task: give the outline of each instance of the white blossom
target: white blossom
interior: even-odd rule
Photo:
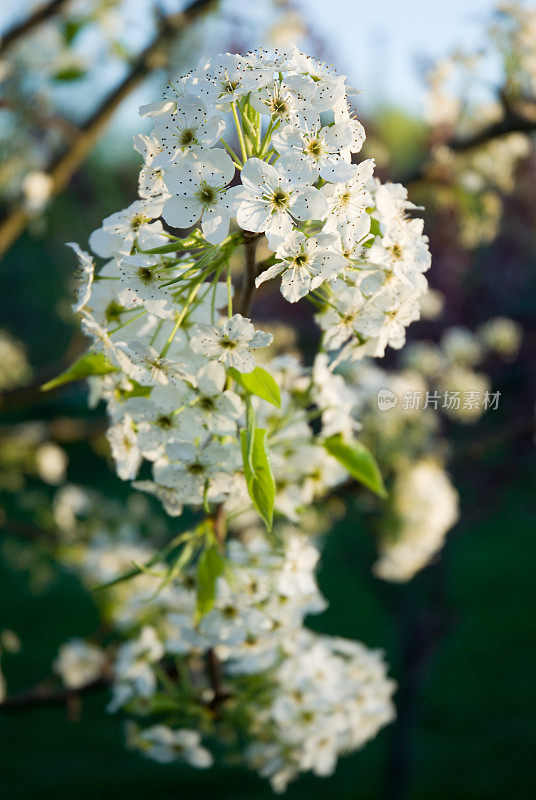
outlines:
[[[252,350],[268,346],[272,340],[272,335],[263,331],[256,330],[250,320],[243,317],[239,314],[235,314],[220,327],[197,325],[190,343],[194,352],[202,353],[209,358],[221,362],[228,367],[233,367],[242,372],[251,372],[255,366],[254,356]]]

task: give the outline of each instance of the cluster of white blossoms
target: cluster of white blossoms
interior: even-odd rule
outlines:
[[[203,59],[195,70],[169,84],[161,101],[142,107],[141,114],[155,122],[150,134],[135,137],[135,146],[144,159],[139,178],[139,198],[126,209],[112,215],[88,238],[94,257],[72,242],[80,268],[75,309],[93,346],[59,381],[89,376],[91,402],[106,401],[110,423],[107,435],[118,477],[157,497],[172,518],[191,508],[195,521],[161,550],[142,536],[118,539],[101,530],[77,556],[87,586],[106,585],[107,611],[122,643],[108,657],[114,674],[111,709],[159,716],[150,729],[131,728],[130,742],[159,761],[181,756],[196,767],[212,764],[210,742],[201,739],[207,708],[214,714],[214,737],[221,719],[234,730],[244,729],[251,746],[243,756],[280,790],[303,769],[329,775],[340,754],[359,747],[393,717],[392,688],[380,656],[353,642],[317,636],[304,628],[304,617],[326,608],[313,574],[320,554],[306,534],[311,505],[327,498],[334,488],[354,478],[383,498],[386,493],[375,457],[358,439],[360,394],[337,367],[404,345],[406,325],[418,318],[430,259],[422,222],[401,184],[382,184],[373,177],[373,160],[356,161],[366,135],[350,111],[346,77],[293,49],[284,53],[257,52]],[[247,316],[251,304],[273,279],[290,304],[308,298],[322,332],[322,343],[310,366]],[[56,663],[60,672],[76,653],[72,646]],[[270,255],[257,264],[256,249],[262,239]],[[239,281],[231,271],[242,260],[244,268]],[[169,723],[180,712],[183,728]]]
[[[521,343],[521,327],[506,317],[496,317],[482,324],[473,332],[460,326],[446,329],[439,343],[417,341],[409,343],[402,354],[400,369],[387,371],[368,361],[342,363],[335,377],[344,380],[346,391],[354,398],[352,413],[361,421],[363,442],[374,446],[374,452],[390,490],[387,502],[382,504],[376,529],[379,558],[372,570],[381,579],[397,582],[408,581],[434,559],[443,546],[446,535],[458,519],[458,495],[446,470],[446,463],[450,455],[448,443],[441,436],[442,416],[457,423],[472,424],[499,404],[500,392],[494,393],[489,375],[477,367],[496,356],[507,361],[516,357]],[[384,391],[397,401],[387,410],[377,402]]]
[[[259,51],[246,56],[228,55],[202,61],[197,69],[169,85],[162,101],[143,107],[141,113],[155,121],[151,135],[136,137],[136,146],[145,161],[140,174],[139,197],[130,207],[107,218],[89,240],[93,252],[107,261],[96,274],[92,257],[75,245],[81,276],[75,310],[81,312],[83,330],[93,341],[92,398],[106,400],[111,421],[108,436],[119,477],[134,481],[144,461],[152,463],[152,480],[145,475],[136,486],[159,496],[169,514],[180,514],[185,504],[220,503],[239,495],[244,485],[240,438],[251,393],[238,375],[256,372],[256,354],[272,342],[272,335],[256,328],[246,316],[248,287],[243,286],[236,304],[229,261],[239,247],[251,251],[263,234],[273,255],[248,277],[257,286],[280,275],[282,294],[292,303],[307,295],[316,306],[326,348],[342,357],[382,356],[387,346],[402,347],[407,325],[419,315],[418,299],[426,290],[430,258],[420,219],[407,218],[413,208],[402,185],[381,184],[372,177],[373,160],[352,163],[364,140],[363,126],[350,114],[345,77],[294,50],[284,54]],[[184,232],[181,239],[165,228],[163,222]]]
[[[121,643],[103,648],[76,638],[61,646],[53,667],[67,688],[76,690],[107,676],[112,678],[112,698],[107,709],[112,713],[120,709],[144,717],[150,710],[157,723],[142,727],[131,719],[128,728],[128,744],[161,764],[179,760],[198,768],[210,767],[224,744],[224,757],[247,766],[270,780],[275,791],[281,791],[301,772],[311,770],[318,775],[332,774],[339,756],[362,746],[395,716],[392,698],[396,685],[388,678],[382,654],[354,641],[315,634],[304,627],[304,616],[321,612],[327,607],[314,578],[320,552],[307,535],[284,523],[273,529],[278,545],[272,546],[252,520],[237,522],[221,556],[225,567],[215,582],[213,606],[200,619],[198,612],[199,569],[189,567],[163,581],[166,571],[161,554],[140,538],[140,509],[132,508],[119,524],[112,507],[94,509],[100,522],[91,523],[87,505],[99,500],[75,486],[59,491],[55,511],[62,528],[70,534],[73,525],[64,512],[75,502],[80,521],[86,516],[86,532],[67,557],[91,588],[108,582],[111,586],[99,594],[107,630],[115,629]],[[127,581],[116,582],[131,566],[142,561],[153,565]],[[314,532],[321,530],[321,519],[315,516]]]
[[[288,783],[302,771],[310,771],[319,776],[327,776],[333,773],[339,756],[359,748],[376,735],[379,729],[394,719],[394,709],[391,699],[396,684],[387,679],[382,654],[368,649],[358,642],[336,637],[318,635],[304,629],[293,639],[286,643],[284,660],[274,674],[277,687],[276,697],[272,705],[260,711],[254,729],[260,739],[249,746],[246,752],[246,761],[263,776],[269,778],[276,793],[284,791]],[[265,742],[266,730],[273,731],[274,742]]]
[[[418,571],[428,564],[443,546],[446,534],[458,519],[458,495],[442,465],[431,460],[422,459],[410,465],[404,470],[399,472],[393,486],[391,503],[395,518],[394,529],[381,539],[379,547],[380,557],[374,568],[375,574],[387,580],[399,582],[408,580]]]

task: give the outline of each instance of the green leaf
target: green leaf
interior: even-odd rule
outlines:
[[[215,600],[216,582],[217,578],[222,574],[225,567],[225,562],[220,554],[216,545],[212,545],[205,549],[199,558],[197,570],[197,594],[196,617],[197,622],[212,609]]]
[[[251,373],[241,373],[233,367],[228,370],[228,374],[249,393],[259,397],[279,408],[281,407],[281,396],[279,387],[271,374],[261,367],[256,367]]]
[[[70,19],[66,20],[63,26],[63,34],[66,44],[70,44],[74,39],[78,33],[83,27],[86,23],[86,20],[82,18],[76,19]]]
[[[131,579],[147,571],[156,564],[165,562],[169,555],[175,550],[186,542],[189,546],[192,535],[192,532],[186,532],[174,538],[165,548],[154,555],[143,565],[136,565],[131,569],[113,579],[95,587],[96,590],[106,590]]]
[[[48,391],[65,384],[85,378],[92,375],[105,375],[118,370],[111,363],[104,354],[89,351],[83,355],[66,370],[58,376],[47,382],[41,386],[41,391]]]
[[[139,252],[150,254],[164,254],[174,252],[176,252],[182,248],[180,240],[177,240],[165,245],[150,249],[146,250],[140,250]]]
[[[163,254],[193,248],[203,247],[206,244],[198,231],[195,231],[183,239],[175,238],[168,244],[146,250],[140,250],[140,252],[150,254]]]
[[[375,218],[371,217],[371,221],[370,232],[373,238],[371,238],[364,242],[364,247],[370,248],[374,244],[374,238],[380,235],[381,235],[380,222]]]
[[[248,438],[247,431],[241,430],[241,444],[245,476],[250,496],[256,509],[263,519],[269,531],[272,527],[274,502],[275,504],[275,483],[266,448],[266,429],[254,428],[252,451],[248,454]],[[251,455],[251,462],[253,469],[251,469],[249,455]]]
[[[76,66],[71,66],[61,70],[57,72],[52,76],[54,80],[62,82],[68,82],[77,80],[83,77],[87,74],[86,70],[80,67]]]
[[[162,692],[157,692],[151,696],[151,713],[162,713],[175,712],[179,711],[181,707],[178,699]]]
[[[386,498],[387,494],[378,465],[373,455],[361,442],[357,441],[347,443],[338,435],[325,439],[324,448],[358,481],[381,497]]]
[[[255,471],[253,463],[253,450],[255,433],[256,417],[253,405],[249,396],[246,398],[246,454],[249,471],[254,475]]]

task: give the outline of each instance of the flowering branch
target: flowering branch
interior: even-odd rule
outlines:
[[[301,771],[332,772],[339,754],[355,748],[392,718],[392,691],[381,657],[356,642],[317,636],[303,626],[305,615],[325,608],[313,575],[319,553],[298,526],[306,512],[351,477],[385,500],[386,491],[375,457],[356,437],[358,363],[363,356],[382,357],[387,346],[402,347],[406,326],[419,316],[430,260],[422,219],[408,218],[407,190],[373,178],[374,160],[352,161],[366,137],[361,124],[350,115],[345,77],[293,48],[287,53],[228,54],[201,59],[197,69],[170,82],[162,98],[139,109],[155,122],[151,134],[135,136],[135,148],[144,158],[135,202],[107,218],[88,238],[94,256],[72,243],[80,267],[75,309],[91,346],[63,375],[48,383],[47,390],[84,376],[91,379],[91,401],[105,400],[111,417],[107,435],[117,476],[159,499],[169,516],[179,517],[186,506],[206,515],[159,551],[145,542],[131,543],[117,563],[107,542],[90,570],[89,581],[110,594],[112,613],[124,613],[129,632],[115,652],[112,710],[155,711],[162,724],[136,731],[134,745],[161,761],[180,757],[198,766],[209,766],[213,759],[200,736],[218,735],[221,722],[242,728],[255,743],[257,729],[274,733],[241,755],[280,789]],[[323,340],[312,365],[304,365],[293,353],[265,352],[275,338],[248,319],[255,290],[264,282],[276,278],[287,302],[311,301]],[[62,646],[56,668],[68,678],[86,676],[105,656],[79,640]],[[312,660],[340,675],[340,696],[326,699],[325,714],[312,729],[302,724],[316,716],[322,683],[305,675]],[[335,706],[347,709],[325,760],[317,761],[316,731],[329,727]],[[244,255],[244,273],[237,298],[231,272],[239,253]],[[290,714],[288,723],[273,711],[282,692]],[[272,256],[258,265],[255,252],[261,236]],[[375,710],[362,729],[368,696]],[[178,719],[188,721],[189,729],[176,728]],[[234,702],[224,705],[228,685]]]

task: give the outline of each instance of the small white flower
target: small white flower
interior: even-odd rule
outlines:
[[[144,397],[135,397],[127,399],[124,405],[124,411],[136,422],[138,446],[146,459],[155,460],[162,454],[166,443],[175,438],[189,438],[187,421],[183,421],[181,410],[194,396],[193,390],[186,384],[171,383],[167,385],[159,384],[152,389],[150,398]]]
[[[177,159],[204,148],[211,148],[221,137],[225,129],[225,121],[220,114],[210,113],[204,103],[193,97],[186,95],[181,98],[180,105],[156,117],[156,123],[153,134],[162,145],[163,152],[156,162],[158,166],[162,165],[167,166]]]
[[[298,231],[293,231],[277,249],[276,254],[278,261],[257,277],[255,283],[256,287],[282,273],[281,291],[284,297],[290,302],[294,303],[322,284],[325,280],[332,280],[343,270],[346,264],[346,258],[336,248],[339,240],[336,235],[322,233],[314,237],[306,238],[304,234]]]
[[[73,242],[68,242],[67,246],[72,248],[76,255],[78,264],[78,269],[76,275],[77,282],[76,295],[76,299],[72,307],[75,313],[81,311],[86,305],[90,299],[94,275],[94,261],[91,255],[81,249],[77,243]]]
[[[171,195],[165,202],[163,213],[165,220],[171,225],[178,228],[188,228],[201,219],[201,227],[206,240],[212,244],[219,244],[227,237],[231,215],[229,201],[231,197],[225,189],[234,176],[235,168],[230,156],[223,149],[214,149],[209,151],[202,151],[195,156],[189,156],[166,170],[165,177],[166,185]]]
[[[106,434],[110,445],[118,476],[123,480],[132,480],[137,476],[142,460],[142,454],[138,446],[137,437],[132,418],[126,414],[122,420],[109,427]]]
[[[54,670],[61,678],[64,684],[70,689],[79,689],[93,682],[101,675],[105,662],[105,655],[99,647],[90,644],[81,639],[72,639],[61,646],[53,666]]]
[[[274,122],[281,121],[286,123],[291,122],[295,125],[302,125],[313,126],[319,124],[319,115],[317,110],[312,106],[311,102],[316,90],[315,82],[308,76],[304,75],[287,75],[282,81],[278,79],[272,83],[251,94],[250,101],[253,107],[261,114],[268,114]]]
[[[114,678],[113,697],[108,706],[110,713],[115,711],[134,697],[148,698],[153,695],[157,684],[155,675],[151,665],[161,659],[164,654],[164,647],[153,628],[146,625],[142,630],[139,639],[128,641],[119,648],[114,667]]]
[[[134,744],[138,747],[150,758],[160,763],[170,763],[177,760],[181,760],[193,767],[204,769],[213,765],[213,758],[210,752],[201,745],[201,737],[198,731],[183,728],[174,730],[164,725],[155,725],[137,734],[134,738]]]
[[[143,200],[137,200],[127,208],[108,217],[104,220],[102,226],[91,234],[89,241],[90,246],[94,252],[103,257],[112,257],[118,254],[130,255],[135,242],[140,250],[148,250],[166,244],[167,240],[163,235],[163,229],[160,221],[150,222],[161,215],[163,201],[157,197]]]
[[[300,74],[309,76],[314,81],[316,90],[311,103],[319,112],[330,110],[344,100],[346,94],[345,75],[338,75],[335,70],[318,59],[305,55],[293,45],[288,61],[288,68]]]
[[[197,396],[192,402],[190,406],[183,411],[180,417],[182,429],[189,432],[187,437],[192,440],[209,432],[222,436],[229,435],[237,436],[237,422],[243,410],[243,405],[239,396],[233,390],[225,389],[226,373],[223,364],[213,361],[201,368],[197,374]]]
[[[165,288],[160,285],[170,276],[161,270],[161,263],[157,258],[143,255],[124,256],[119,262],[119,271],[121,275],[117,295],[119,302],[127,308],[140,305],[144,306],[148,312],[162,319],[171,319],[174,315],[171,293]]]
[[[275,132],[272,138],[272,145],[281,156],[279,163],[291,173],[295,164],[299,167],[305,164],[311,175],[311,182],[315,181],[319,176],[328,181],[343,182],[354,178],[355,168],[350,162],[350,147],[353,141],[353,131],[346,123],[341,123],[321,128],[315,127],[306,131],[302,131],[291,125],[286,126]]]
[[[289,172],[284,168],[277,165],[273,166],[257,158],[250,158],[246,162],[241,172],[242,187],[235,187],[231,190],[233,199],[237,205],[236,215],[238,224],[245,230],[256,232],[265,232],[271,249],[275,250],[293,230],[293,218],[301,220],[322,220],[328,209],[328,203],[319,190],[310,185],[311,181],[310,173],[305,164],[300,172],[296,171]]]
[[[210,104],[214,104],[223,110],[228,110],[230,103],[236,101],[242,96],[269,83],[273,76],[273,69],[269,66],[253,66],[248,59],[239,55],[226,53],[216,57],[205,58],[201,60],[196,70],[186,78],[185,85],[190,93]]]
[[[194,378],[191,374],[188,367],[181,363],[164,358],[151,346],[136,340],[130,340],[126,342],[118,342],[116,348],[116,355],[121,366],[128,375],[143,386],[153,386],[157,384],[167,385],[180,379],[184,379],[193,382]]]
[[[361,228],[363,218],[367,216],[365,209],[373,204],[371,194],[366,188],[366,184],[371,178],[374,167],[374,159],[367,159],[355,167],[354,177],[344,183],[328,184],[322,187],[320,191],[328,203],[329,208],[324,229],[326,231],[344,231],[347,226],[357,225]]]
[[[348,286],[343,286],[334,293],[331,305],[316,318],[324,333],[324,345],[329,350],[336,349],[341,346],[353,335],[357,332],[356,325],[364,304],[364,298],[359,288]]]
[[[153,474],[155,482],[161,485],[175,489],[181,494],[183,501],[193,504],[201,502],[206,485],[220,472],[225,472],[230,468],[234,470],[236,466],[233,460],[235,448],[215,442],[197,445],[189,441],[173,441],[168,443],[166,450],[167,458],[154,463]]]
[[[252,350],[268,346],[273,340],[272,334],[262,331],[256,331],[251,321],[239,314],[235,314],[220,327],[197,325],[190,343],[193,351],[197,353],[201,353],[211,359],[222,362],[226,367],[233,367],[244,373],[251,372],[255,367],[255,361]]]

